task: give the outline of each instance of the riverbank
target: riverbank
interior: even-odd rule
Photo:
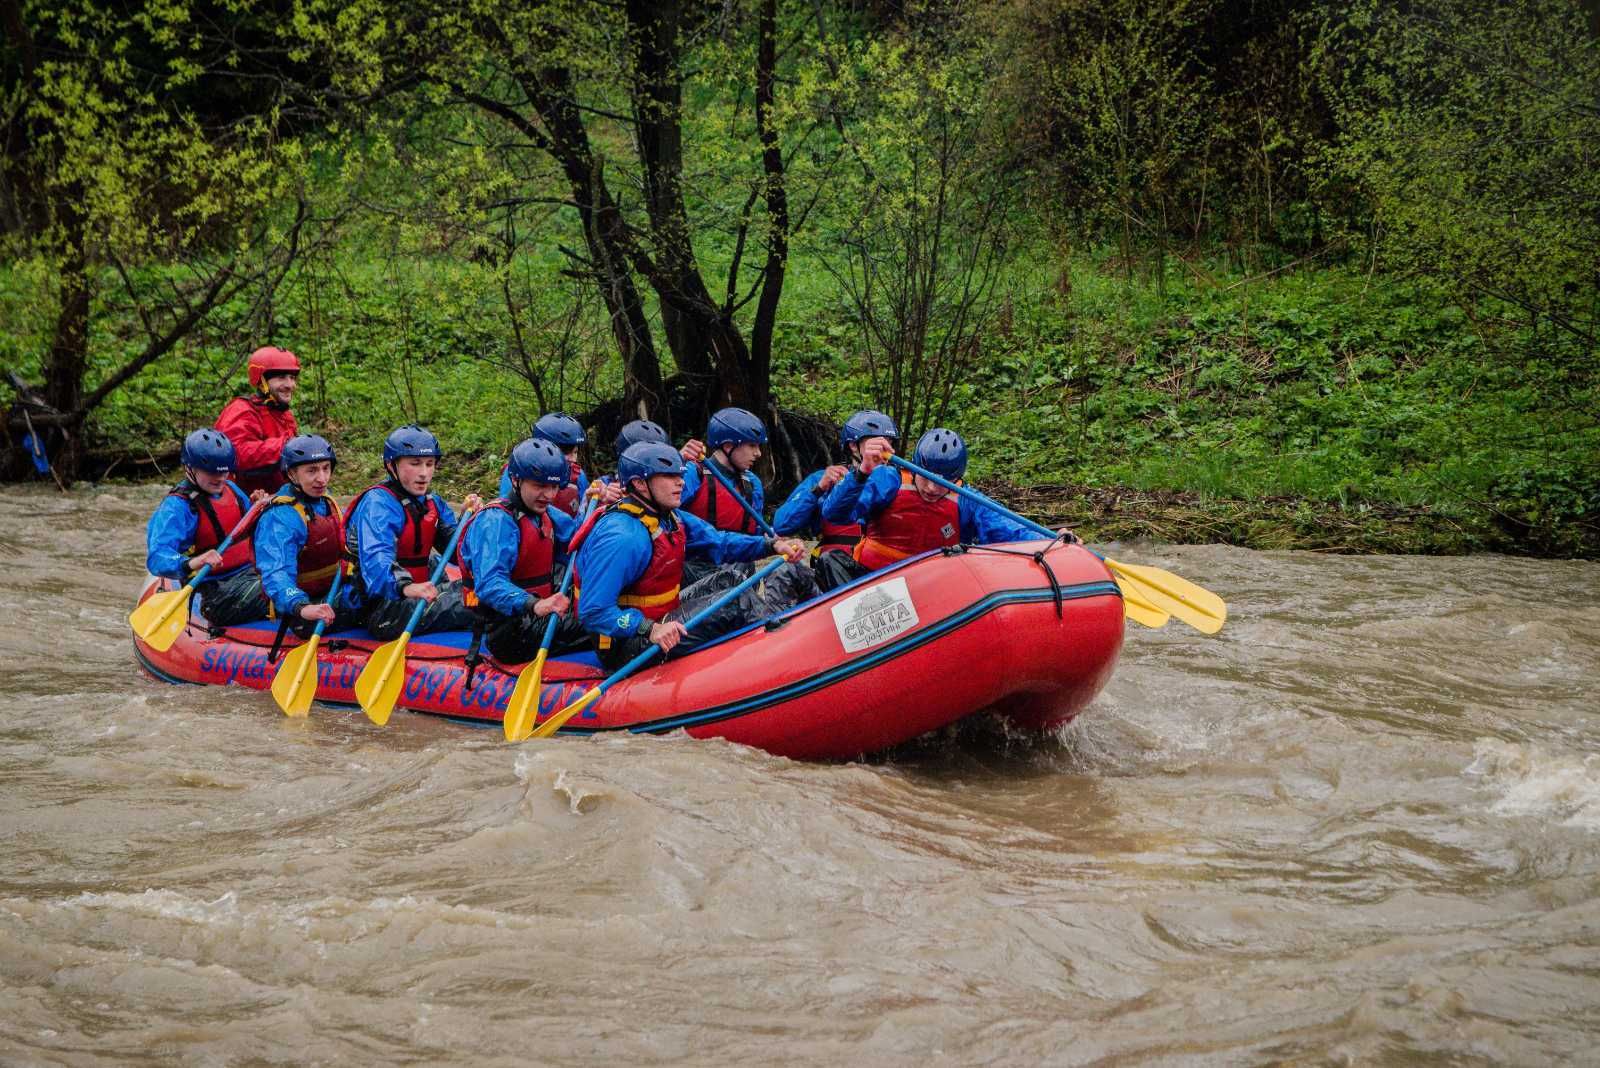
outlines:
[[[1451,515],[1423,505],[1399,505],[1376,502],[1323,502],[1289,496],[1252,499],[1215,498],[1196,493],[1111,486],[1043,484],[1024,488],[999,484],[985,488],[997,499],[1039,521],[1052,525],[1069,525],[1090,543],[1143,539],[1182,544],[1225,544],[1260,550],[1300,550],[1344,554],[1408,554],[1453,555],[1494,552],[1535,557],[1595,556],[1597,531],[1565,531],[1573,539],[1555,547],[1531,537],[1528,531],[1505,516],[1498,523],[1484,518]]]
[[[1537,556],[1600,556],[1600,402],[1592,353],[1574,351],[1559,335],[1517,326],[1487,307],[1461,308],[1422,281],[1373,275],[1354,264],[1319,263],[1248,275],[1221,261],[1171,261],[1161,276],[1131,271],[1102,255],[1079,252],[1058,263],[1046,249],[1019,257],[992,326],[952,380],[949,404],[925,417],[960,431],[972,447],[971,479],[1038,518],[1070,520],[1101,541],[1129,537],[1341,552],[1506,552]],[[417,420],[438,432],[450,457],[441,478],[452,494],[493,487],[506,450],[544,408],[585,411],[616,393],[616,362],[603,329],[558,358],[511,361],[504,308],[491,271],[445,259],[381,263],[351,254],[334,283],[312,279],[284,290],[270,339],[300,353],[307,367],[295,405],[302,426],[330,436],[343,458],[339,488],[352,492],[378,474],[381,439],[394,425]],[[858,407],[885,405],[852,315],[815,249],[798,249],[780,313],[773,366],[773,387],[784,410],[836,422]],[[235,342],[187,346],[113,393],[92,427],[92,441],[115,477],[141,481],[170,478],[180,428],[206,425],[242,382]],[[48,345],[48,324],[27,318],[29,278],[0,271],[6,306],[26,328],[9,339],[21,367]]]

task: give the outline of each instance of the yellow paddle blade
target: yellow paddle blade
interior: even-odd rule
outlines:
[[[559,711],[531,732],[530,737],[546,737],[554,733],[571,718],[581,712],[598,698],[602,690],[597,685],[589,690],[577,700]]]
[[[509,701],[503,720],[504,735],[508,742],[520,742],[529,737],[531,728],[537,712],[542,672],[547,656],[547,649],[541,647],[532,663],[523,668]]]
[[[399,698],[405,679],[405,651],[411,635],[409,631],[403,633],[399,638],[379,646],[371,655],[354,686],[358,701],[372,723],[382,726],[386,724]]]
[[[1125,583],[1119,579],[1118,585],[1123,595],[1124,613],[1127,618],[1148,628],[1157,629],[1165,626],[1170,620],[1170,615],[1144,600],[1129,583]]]
[[[313,635],[310,639],[284,656],[280,664],[271,688],[272,695],[285,714],[292,717],[303,717],[307,715],[317,688],[316,652],[320,636]]]
[[[186,586],[182,588],[156,594],[145,600],[130,615],[128,621],[135,634],[155,651],[163,652],[171,648],[186,627],[189,619],[188,607],[193,588]]]
[[[1125,564],[1107,558],[1105,562],[1118,578],[1120,584],[1124,582],[1135,591],[1140,599],[1188,624],[1203,633],[1211,634],[1221,630],[1227,615],[1226,605],[1217,595],[1168,571],[1150,566]]]

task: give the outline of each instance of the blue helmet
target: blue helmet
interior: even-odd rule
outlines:
[[[953,431],[942,428],[934,428],[924,433],[918,441],[914,453],[914,461],[919,465],[949,480],[958,480],[965,474],[968,458],[967,449],[961,437]]]
[[[763,445],[767,443],[767,431],[761,419],[745,409],[731,407],[720,410],[713,414],[708,423],[705,443],[712,448],[727,444],[753,443]]]
[[[280,457],[280,468],[286,472],[296,466],[323,461],[337,464],[336,456],[330,442],[318,435],[301,435],[290,439],[283,447]]]
[[[633,444],[647,443],[670,444],[670,439],[664,429],[654,422],[646,420],[634,420],[623,426],[617,435],[614,451],[619,458]]]
[[[180,461],[183,466],[218,475],[226,475],[236,470],[236,453],[234,447],[225,434],[210,428],[195,430],[185,438],[181,452]]]
[[[618,460],[618,478],[624,487],[635,478],[647,479],[656,475],[683,475],[684,463],[679,453],[668,444],[648,442],[631,445]]]
[[[839,436],[841,447],[846,447],[850,444],[871,437],[884,437],[893,440],[898,440],[898,430],[892,419],[883,413],[875,410],[860,410],[849,417],[840,427]]]
[[[564,450],[576,447],[585,443],[585,432],[578,420],[570,415],[558,412],[543,414],[532,427],[531,437],[548,441]]]
[[[393,430],[385,440],[383,448],[383,463],[387,467],[400,458],[410,457],[442,459],[442,453],[437,437],[429,431],[415,424],[409,424]]]
[[[508,465],[508,473],[515,480],[529,480],[541,484],[563,487],[567,484],[569,476],[569,463],[558,447],[548,440],[530,437],[517,444],[512,451]]]

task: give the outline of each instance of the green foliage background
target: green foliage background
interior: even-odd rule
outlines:
[[[1600,44],[1581,6],[1554,1],[1259,5],[1271,17],[1245,25],[1237,3],[1020,2],[922,5],[898,20],[830,6],[830,38],[807,37],[810,5],[788,13],[797,42],[780,118],[795,159],[790,191],[809,211],[794,238],[774,346],[773,388],[783,408],[837,419],[876,404],[859,314],[837,282],[840,235],[861,232],[866,169],[909,157],[875,99],[907,106],[883,50],[907,48],[967,80],[1007,135],[975,148],[1017,195],[1009,254],[976,355],[957,384],[946,419],[973,444],[975,477],[996,486],[1064,486],[1035,510],[1121,533],[1098,503],[1119,489],[1181,495],[1180,520],[1157,528],[1163,537],[1224,537],[1253,544],[1576,553],[1600,552]],[[376,469],[377,443],[393,424],[418,419],[442,433],[456,486],[483,488],[542,405],[585,411],[621,389],[603,309],[566,272],[575,219],[552,169],[421,90],[308,139],[300,193],[339,208],[337,237],[304,258],[275,294],[254,340],[291,347],[308,363],[297,408],[303,425],[331,434],[349,459],[348,489]],[[732,260],[734,223],[759,168],[738,146],[749,135],[748,50],[736,37],[709,35],[686,86],[685,136],[696,249],[712,278]],[[246,339],[203,328],[113,396],[92,425],[99,445],[160,455],[242,386]],[[37,379],[53,331],[51,250],[11,243],[0,269],[0,364]],[[376,64],[383,4],[302,9],[307,56],[333,41]],[[141,343],[131,310],[104,301],[93,316],[91,381],[123,364]],[[603,80],[607,41],[568,42]],[[596,122],[596,142],[625,161],[625,130]],[[179,267],[153,253],[136,266],[154,277]],[[512,220],[505,197],[527,200]]]

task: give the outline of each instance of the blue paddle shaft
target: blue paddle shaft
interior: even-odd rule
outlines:
[[[780,558],[761,569],[719,598],[709,606],[694,616],[685,624],[686,630],[692,631],[694,627],[734,600],[742,593],[782,566],[786,561]],[[602,694],[613,685],[647,663],[662,650],[660,645],[652,644],[600,684],[597,690]]]
[[[430,575],[429,582],[435,584],[439,581],[465,527],[468,516],[464,514],[456,526],[439,561]],[[412,633],[418,624],[429,602],[419,598],[416,605],[404,630],[408,634]]]
[[[559,613],[551,613],[541,643],[541,649],[546,652],[550,649],[560,618]],[[576,521],[577,527],[581,527],[598,504],[598,498],[590,498],[584,502]],[[574,559],[569,558],[559,593],[564,594],[571,588],[575,572]]]
[[[745,497],[737,490],[720,470],[714,460],[708,459],[702,466],[712,474],[735,498],[747,514],[754,519],[761,529],[770,537],[775,539],[780,536],[770,524],[759,514]]]
[[[1058,538],[1058,533],[1018,514],[978,492],[949,481],[899,456],[890,456],[889,462],[950,490],[978,504],[992,509],[1010,518],[1049,539]]]

